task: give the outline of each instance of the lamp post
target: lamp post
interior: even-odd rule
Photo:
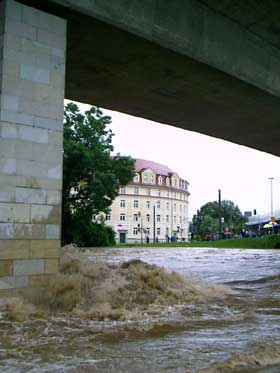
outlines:
[[[218,193],[218,204],[219,208],[218,212],[219,216],[219,238],[220,240],[222,236],[221,227],[222,223],[221,212],[221,191],[219,188]]]
[[[270,180],[271,196],[271,219],[273,216],[273,183],[274,177],[269,177],[268,179]]]

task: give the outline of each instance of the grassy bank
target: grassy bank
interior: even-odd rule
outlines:
[[[185,243],[186,242],[176,242],[151,244],[147,244],[143,243],[143,245],[137,244],[116,245],[116,247],[162,247],[202,247],[225,248],[262,249],[269,249],[280,248],[280,235],[272,235],[270,236],[265,236],[257,238],[230,239],[223,240],[209,241],[197,241]]]

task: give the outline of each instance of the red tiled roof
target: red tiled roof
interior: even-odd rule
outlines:
[[[171,169],[164,165],[154,162],[146,160],[140,159],[136,159],[135,162],[135,171],[139,173],[140,172],[144,169],[148,169],[149,168],[153,170],[157,175],[168,176],[170,176],[170,174],[174,174],[174,173]]]

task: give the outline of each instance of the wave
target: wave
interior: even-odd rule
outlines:
[[[280,344],[271,344],[259,343],[248,347],[246,351],[234,354],[223,362],[217,363],[205,369],[200,370],[196,370],[197,373],[211,373],[234,372],[240,372],[245,370],[245,368],[247,372],[255,372],[261,368],[277,366],[278,367],[280,363]]]

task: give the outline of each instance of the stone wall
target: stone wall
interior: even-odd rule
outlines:
[[[0,20],[1,75],[0,118],[0,294],[12,289],[20,289],[43,285],[47,276],[58,271],[58,263],[60,243],[62,172],[62,136],[65,69],[66,21],[60,18],[23,5],[12,0],[1,1]]]

